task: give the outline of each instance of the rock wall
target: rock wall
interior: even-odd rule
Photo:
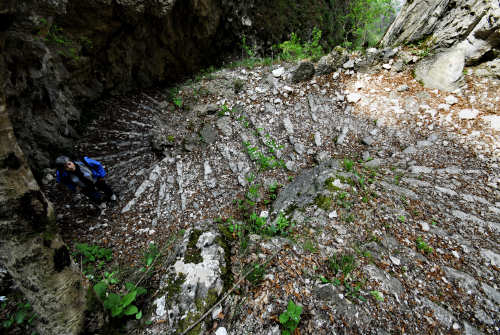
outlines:
[[[397,18],[389,28],[380,43],[383,46],[413,43],[433,53],[432,57],[421,62],[415,70],[416,78],[429,88],[435,88],[446,91],[453,91],[461,89],[464,83],[463,72],[464,66],[472,66],[484,64],[479,74],[495,77],[500,77],[495,60],[500,54],[500,0],[429,0],[427,1],[407,1]]]
[[[287,1],[283,0],[268,1],[252,0],[238,2],[227,0],[192,0],[182,1],[124,0],[120,1],[102,0],[72,1],[29,0],[25,1],[3,1],[0,6],[0,75],[7,79],[4,86],[9,114],[17,137],[31,167],[36,172],[47,166],[58,153],[71,151],[73,140],[77,137],[80,123],[92,118],[92,102],[106,94],[120,94],[136,88],[149,87],[157,83],[169,84],[206,66],[215,64],[226,54],[241,54],[241,35],[247,35],[247,44],[260,50],[269,49],[272,44],[286,39],[292,30],[306,38],[315,25],[323,30],[325,38],[333,43],[338,32],[334,24],[345,0],[327,2],[316,0]]]
[[[4,98],[0,94],[0,268],[6,268],[16,285],[30,302],[38,316],[37,328],[41,334],[79,334],[84,322],[85,294],[79,274],[71,266],[71,261],[68,249],[54,229],[55,218],[52,206],[40,190],[15,139],[12,126],[8,116]]]
[[[464,50],[466,63],[471,65],[486,60],[491,60],[498,56],[500,43],[500,0],[428,0],[426,1],[407,1],[397,18],[390,27],[381,41],[381,46],[389,46],[398,44],[423,42],[432,49],[447,48],[458,45]]]

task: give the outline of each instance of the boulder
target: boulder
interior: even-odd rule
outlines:
[[[381,41],[381,46],[389,46],[408,43],[422,43],[431,50],[442,50],[448,48],[454,49],[453,60],[458,63],[454,66],[442,62],[438,65],[448,67],[445,71],[451,70],[456,73],[463,63],[467,65],[476,65],[482,62],[493,60],[498,56],[500,44],[500,3],[496,1],[466,0],[453,1],[447,0],[432,0],[428,1],[407,1],[396,19],[389,28]],[[453,82],[459,78],[454,76],[448,80]],[[450,87],[447,83],[443,87]],[[451,55],[447,53],[444,58]],[[458,58],[463,57],[463,61]],[[434,69],[438,69],[437,65]]]
[[[225,251],[221,237],[218,231],[205,227],[202,222],[197,229],[190,229],[186,231],[181,241],[169,258],[176,261],[169,268],[167,273],[162,279],[159,291],[164,293],[154,301],[155,309],[151,319],[156,324],[147,330],[149,334],[171,334],[180,333],[185,330],[200,318],[218,299],[224,288],[224,275],[226,274]],[[197,333],[203,333],[207,327],[203,322],[194,328]]]
[[[291,78],[292,82],[296,83],[309,80],[314,76],[315,71],[314,66],[311,62],[305,61],[299,64],[297,68],[293,70],[291,74]]]
[[[454,49],[425,59],[418,63],[415,69],[415,78],[423,83],[425,87],[434,88],[445,91],[454,91],[461,88],[464,83],[463,71],[464,67],[464,54],[462,50],[458,48],[454,48]]]
[[[316,75],[323,75],[331,73],[337,70],[343,64],[348,60],[348,55],[347,51],[339,47],[333,49],[330,53],[322,57],[318,62],[316,69]]]

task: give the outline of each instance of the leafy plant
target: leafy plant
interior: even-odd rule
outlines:
[[[181,108],[183,106],[183,102],[182,97],[178,96],[174,96],[172,100],[175,105],[179,108]]]
[[[118,293],[110,292],[111,286],[117,282],[112,276],[107,277],[102,280],[93,287],[93,290],[102,302],[105,309],[110,310],[112,317],[118,317],[134,315],[136,319],[140,319],[142,316],[142,311],[139,311],[138,307],[132,304],[137,298],[139,296],[147,292],[145,288],[136,286],[137,285],[127,282],[125,285],[126,291],[123,293]]]
[[[248,275],[247,279],[254,285],[258,284],[259,283],[263,280],[265,272],[265,267],[258,264],[252,264],[253,269],[251,273]]]
[[[298,325],[300,321],[300,316],[302,312],[302,306],[296,304],[290,299],[287,308],[288,309],[279,316],[279,321],[285,329],[282,331],[282,335],[290,335],[294,332]]]
[[[89,245],[86,243],[77,243],[76,246],[76,250],[73,254],[74,256],[81,255],[82,257],[82,263],[85,264],[90,262],[94,262],[98,260],[104,260],[108,262],[112,260],[112,250],[110,249],[100,247],[96,245]]]
[[[345,171],[349,172],[353,170],[354,165],[354,161],[350,159],[346,158],[344,158],[343,163],[343,167]]]
[[[421,236],[420,236],[416,238],[417,249],[424,251],[426,253],[431,253],[434,251],[432,247],[431,247],[425,242]]]
[[[299,38],[296,33],[292,32],[290,39],[279,44],[278,47],[282,50],[281,57],[283,59],[286,61],[298,59],[302,59],[310,57],[314,60],[318,60],[323,54],[323,50],[320,44],[321,37],[322,35],[322,31],[316,27],[314,27],[311,35],[311,40],[303,44],[301,42]]]
[[[384,297],[383,296],[379,291],[373,290],[369,292],[371,293],[370,294],[378,301],[382,302],[384,301]]]
[[[366,298],[363,297],[360,292],[361,290],[361,283],[352,284],[350,283],[344,282],[344,286],[346,295],[348,297],[350,296],[354,298],[358,299],[362,301],[366,301]]]
[[[150,268],[154,261],[158,256],[159,255],[159,251],[155,244],[154,243],[150,243],[148,249],[144,254],[144,258],[143,261],[144,265],[145,266],[140,269],[141,272],[145,272]]]
[[[12,306],[8,307],[7,301],[3,301],[1,305],[1,309],[5,310],[5,314],[1,317],[4,319],[1,324],[4,329],[14,328],[16,326],[20,326],[24,324],[29,326],[36,317],[37,316],[34,312],[30,303],[28,302],[22,302],[16,303]]]
[[[334,254],[329,260],[329,266],[335,275],[339,274],[340,272],[346,277],[355,269],[356,265],[354,256],[349,254]]]

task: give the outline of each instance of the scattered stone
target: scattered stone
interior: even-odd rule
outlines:
[[[292,82],[296,83],[309,80],[314,76],[314,65],[310,62],[305,61],[300,63],[298,67],[294,70],[293,70],[291,74],[291,78]]]
[[[217,140],[217,136],[218,136],[217,132],[212,125],[208,124],[205,124],[202,129],[201,128],[200,134],[202,141],[208,144],[212,144],[213,143]]]
[[[293,125],[289,118],[287,117],[286,116],[283,120],[283,124],[286,131],[288,135],[293,135],[294,132]]]
[[[419,221],[419,223],[421,227],[422,230],[425,231],[429,231],[430,229],[430,227],[428,223],[424,221]]]
[[[220,327],[216,330],[215,335],[226,335],[228,334],[226,328],[224,327]]]
[[[438,110],[447,111],[451,110],[450,109],[450,105],[446,104],[439,104],[438,106]]]
[[[347,101],[351,103],[356,103],[361,99],[361,95],[357,93],[351,93],[347,95]]]
[[[342,129],[341,133],[338,137],[336,143],[336,144],[340,145],[344,143],[346,137],[349,130],[349,128],[348,126],[344,126]]]
[[[398,73],[403,71],[404,67],[404,62],[401,60],[396,61],[392,66],[392,69],[397,72],[398,72]]]
[[[272,71],[272,75],[277,78],[282,76],[285,72],[285,69],[283,67],[279,67],[278,69]]]
[[[353,69],[354,67],[354,60],[348,60],[347,62],[343,64],[343,68],[346,69]]]
[[[371,136],[367,136],[362,139],[362,143],[366,145],[371,146],[375,141]]]
[[[305,151],[305,146],[302,144],[297,142],[296,144],[295,142],[294,148],[295,152],[296,152],[300,155],[302,155]]]
[[[316,146],[318,146],[318,147],[322,145],[322,141],[321,134],[319,132],[315,132],[314,137],[314,141]]]
[[[401,85],[397,87],[397,92],[401,92],[408,91],[409,89],[408,85]]]
[[[481,249],[480,252],[481,256],[492,265],[498,267],[500,266],[500,255],[490,250],[486,249]]]
[[[445,98],[446,105],[447,104],[451,106],[457,103],[458,103],[458,100],[455,96],[451,95],[450,95]]]
[[[370,168],[377,168],[381,166],[382,164],[382,160],[377,158],[373,159],[368,161],[369,162],[364,163],[365,167]]]
[[[330,157],[330,153],[326,151],[322,151],[318,153],[315,158],[316,162],[319,163],[323,162],[329,159]]]
[[[217,120],[216,124],[219,129],[223,134],[224,136],[231,137],[233,133],[231,122],[231,118],[229,117],[222,117]]]
[[[391,261],[394,265],[399,266],[401,263],[400,259],[393,256],[389,256],[389,257]]]
[[[424,166],[411,166],[409,170],[410,170],[411,173],[416,174],[428,174],[432,172],[433,170],[433,168]]]
[[[390,70],[391,69],[391,65],[389,64],[383,64],[382,67],[387,70]]]
[[[475,119],[479,113],[479,111],[475,109],[464,109],[459,112],[458,117],[461,119]]]

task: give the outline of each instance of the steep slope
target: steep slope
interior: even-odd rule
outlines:
[[[114,248],[126,265],[134,262],[151,239],[160,245],[180,229],[206,225],[219,227],[232,246],[231,269],[235,280],[254,264],[262,264],[278,251],[259,282],[244,281],[240,290],[223,304],[221,316],[214,315],[214,325],[226,327],[230,333],[279,333],[277,318],[291,299],[305,307],[299,328],[302,333],[369,333],[404,332],[417,335],[425,325],[431,333],[496,333],[495,317],[498,313],[498,251],[500,201],[499,176],[498,86],[469,75],[463,96],[451,96],[440,91],[422,88],[411,76],[411,68],[399,74],[385,65],[402,60],[403,53],[384,59],[368,75],[345,69],[295,84],[289,78],[296,68],[291,65],[219,71],[182,87],[178,94],[185,102],[182,108],[169,101],[165,92],[151,92],[108,103],[109,121],[103,115],[77,148],[107,163],[113,183],[122,192],[120,207],[108,209],[97,218],[88,217],[89,204],[79,199],[76,212],[60,205],[60,223],[67,237]],[[149,317],[153,322],[147,333],[172,332],[169,316],[179,312],[164,299],[157,299]],[[241,239],[227,231],[236,227],[252,227],[251,212],[263,218],[266,226]],[[282,185],[274,203],[269,190],[274,183]],[[462,110],[479,110],[473,119]],[[353,58],[354,65],[366,62]],[[479,142],[472,144],[469,134]]]

